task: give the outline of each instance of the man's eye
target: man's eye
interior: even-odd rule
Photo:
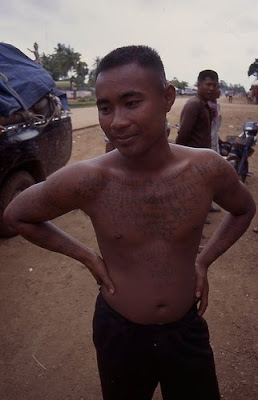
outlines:
[[[108,114],[111,110],[111,108],[107,106],[103,107],[99,107],[99,112],[101,112],[103,114]]]
[[[137,107],[140,102],[139,100],[131,100],[133,101],[128,101],[126,104],[127,107],[132,108]]]

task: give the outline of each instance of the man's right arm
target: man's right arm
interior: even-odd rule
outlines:
[[[236,173],[232,166],[219,155],[211,151],[208,161],[205,166],[206,171],[212,168],[215,173],[210,184],[214,190],[214,201],[225,210],[228,211],[224,216],[220,224],[204,247],[201,253],[197,256],[196,263],[197,280],[196,289],[196,296],[200,301],[199,314],[203,315],[208,303],[208,292],[207,271],[211,264],[220,256],[224,253],[242,236],[249,226],[251,221],[255,214],[256,209],[254,201],[246,186],[240,182]]]
[[[51,176],[46,181],[30,187],[15,198],[8,206],[4,214],[4,222],[27,240],[45,249],[65,255],[82,263],[88,268],[99,284],[103,283],[111,293],[115,290],[106,269],[105,263],[99,255],[91,249],[81,243],[54,225],[50,220],[67,213],[72,210],[80,208],[81,199],[80,190],[80,167],[72,166],[64,168]],[[84,178],[84,184],[87,184]]]
[[[176,139],[176,144],[183,145],[187,146],[191,137],[193,130],[193,128],[195,125],[200,111],[198,102],[192,101],[188,101],[185,105],[182,111],[180,119],[180,125],[177,138]]]

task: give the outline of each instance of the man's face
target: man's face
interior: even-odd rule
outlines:
[[[165,129],[166,113],[169,111],[174,100],[174,92],[172,88],[164,88],[157,73],[149,69],[145,69],[135,63],[131,63],[123,66],[116,67],[100,73],[97,78],[96,85],[96,94],[100,125],[103,130],[109,139],[120,152],[122,154],[126,156],[131,156],[144,153],[159,141],[167,140]]]
[[[203,81],[198,84],[198,93],[203,99],[207,101],[216,99],[217,97],[218,90],[219,86],[217,81],[208,77]]]

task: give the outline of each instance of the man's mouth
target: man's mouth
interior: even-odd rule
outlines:
[[[118,135],[115,139],[114,137],[114,141],[118,143],[119,144],[129,144],[135,139],[137,135],[123,135],[119,136]]]

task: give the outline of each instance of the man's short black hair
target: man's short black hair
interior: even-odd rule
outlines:
[[[167,81],[165,75],[164,66],[160,57],[156,50],[144,45],[132,45],[118,48],[112,51],[105,56],[100,62],[96,70],[95,78],[97,78],[98,74],[103,71],[113,68],[133,63],[137,63],[142,67],[147,69],[151,69],[158,73],[163,85],[165,86]]]
[[[216,72],[212,70],[206,69],[208,70],[204,70],[199,73],[197,81],[199,82],[197,83],[199,83],[203,81],[207,78],[209,78],[218,82],[219,80],[219,78],[217,72]]]

